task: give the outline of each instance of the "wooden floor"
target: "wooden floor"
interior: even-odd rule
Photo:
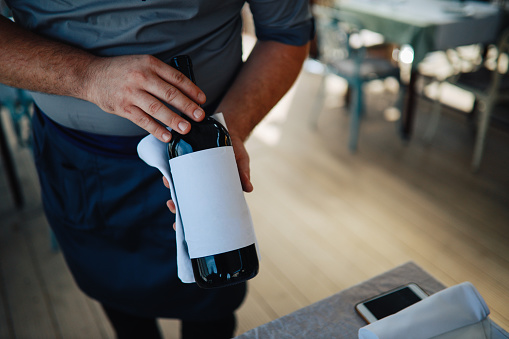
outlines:
[[[484,160],[480,173],[471,174],[469,166],[473,143],[472,131],[462,115],[446,110],[433,143],[427,145],[422,138],[431,106],[424,98],[418,101],[418,113],[413,139],[405,144],[397,136],[395,123],[384,120],[383,110],[394,96],[379,83],[371,84],[368,111],[363,122],[358,152],[352,155],[347,151],[348,119],[341,97],[344,88],[340,80],[329,83],[327,99],[316,129],[310,127],[309,120],[320,76],[304,72],[290,93],[255,131],[247,144],[251,157],[252,175],[255,191],[247,196],[257,232],[262,257],[260,274],[251,281],[248,297],[238,313],[240,333],[303,307],[405,262],[411,259],[448,286],[469,280],[478,288],[491,310],[491,318],[509,330],[509,134],[494,129],[490,131]],[[17,212],[9,194],[3,166],[0,175],[0,338],[113,338],[113,333],[96,302],[85,297],[78,291],[59,253],[51,251],[47,225],[42,212],[36,176],[27,150],[16,148],[16,157],[27,201],[25,209]],[[161,324],[166,338],[178,338],[178,322],[164,319]]]

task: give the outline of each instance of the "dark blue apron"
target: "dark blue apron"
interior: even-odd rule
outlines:
[[[144,137],[124,137],[106,136],[76,131],[57,125],[36,108],[33,120],[34,146],[34,157],[41,185],[44,210],[75,280],[83,292],[107,306],[138,316],[176,318],[186,320],[212,320],[226,317],[241,305],[246,293],[246,284],[212,290],[199,289],[195,284],[184,284],[177,278],[175,239],[173,228],[174,216],[164,204],[170,197],[170,191],[163,186],[161,174],[138,158],[135,145]]]

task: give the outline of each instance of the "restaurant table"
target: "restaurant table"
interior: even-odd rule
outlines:
[[[304,338],[349,339],[358,338],[358,329],[366,325],[364,320],[357,314],[354,308],[355,304],[370,297],[411,282],[418,283],[427,293],[432,294],[446,287],[413,262],[408,262],[393,269],[308,306],[275,320],[250,330],[236,337],[238,339],[265,339]],[[509,338],[509,333],[490,320],[492,327],[492,339]]]
[[[496,5],[484,2],[447,0],[336,0],[333,5],[340,10],[353,16],[362,24],[365,29],[379,33],[384,36],[385,41],[401,45],[408,44],[413,48],[414,52],[410,81],[408,87],[406,105],[402,113],[401,128],[402,137],[406,138],[410,137],[415,107],[415,83],[418,75],[417,66],[429,52],[448,49],[456,47],[480,43],[494,43],[500,28],[501,10]]]

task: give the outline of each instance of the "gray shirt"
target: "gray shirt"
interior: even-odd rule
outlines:
[[[164,61],[182,53],[192,57],[197,84],[207,95],[207,104],[217,101],[228,88],[242,63],[242,49],[241,32],[242,26],[241,11],[245,0],[120,0],[112,1],[82,0],[74,2],[70,0],[7,0],[16,22],[27,28],[40,34],[84,49],[96,55],[107,56],[141,54],[151,54]],[[70,97],[33,93],[34,101],[52,119],[64,126],[83,131],[111,135],[139,135],[147,133],[129,120],[105,112],[92,103]],[[294,45],[304,45],[312,36],[313,26],[307,0],[250,0],[249,4],[254,18],[257,37],[261,40],[273,40]]]

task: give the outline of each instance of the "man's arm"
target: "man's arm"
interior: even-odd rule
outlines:
[[[0,82],[12,86],[52,94],[70,96],[93,102],[106,112],[127,118],[162,141],[169,141],[170,135],[164,126],[158,123],[155,119],[185,135],[189,130],[189,123],[166,107],[161,101],[165,101],[197,121],[202,120],[205,115],[203,111],[198,105],[206,101],[205,94],[181,73],[154,57],[146,55],[107,57],[99,57],[77,48],[39,36],[0,16]]]
[[[249,193],[254,189],[250,180],[249,157],[244,142],[255,127],[284,95],[292,85],[300,72],[303,63],[308,54],[309,43],[303,46],[293,46],[271,41],[258,41],[239,74],[218,107],[216,112],[223,112],[231,137],[243,190]],[[172,200],[168,200],[167,205],[172,213],[176,213],[176,207]],[[169,182],[163,177],[164,185],[169,189]]]
[[[294,46],[272,41],[258,41],[239,74],[217,109],[218,112],[223,112],[231,135],[243,188],[246,192],[250,192],[253,188],[250,181],[249,158],[243,143],[254,128],[284,95],[292,85],[300,72],[303,63],[308,54],[308,44],[301,46]]]

